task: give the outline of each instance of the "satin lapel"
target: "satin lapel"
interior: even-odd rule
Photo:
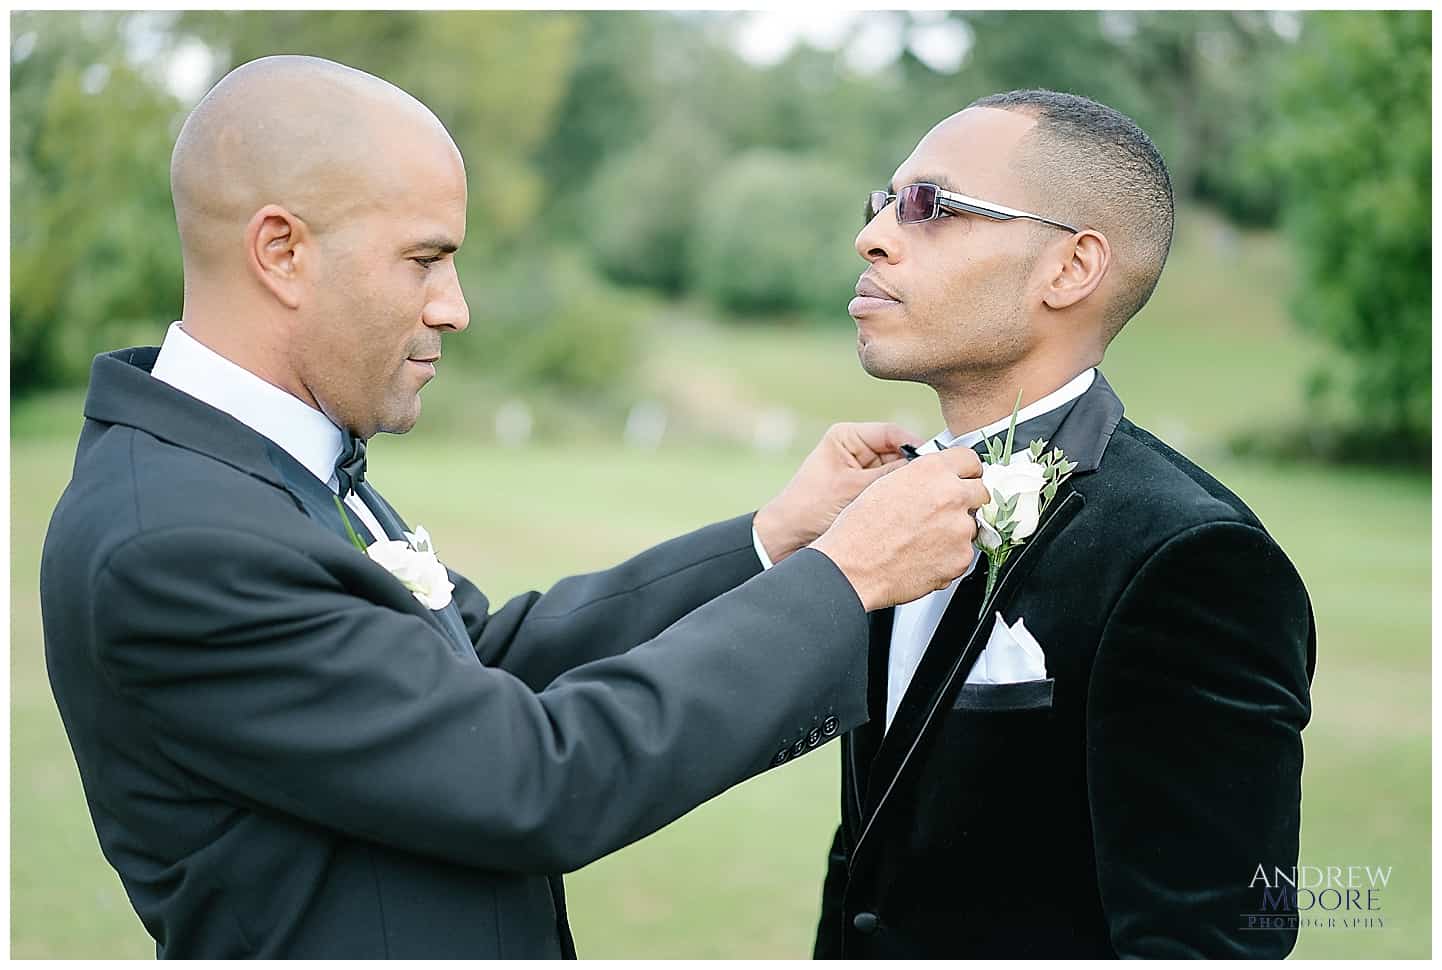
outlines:
[[[1078,467],[1073,473],[1073,478],[1095,471],[1099,465],[1109,441],[1124,413],[1124,406],[1099,370],[1091,387],[1077,400],[1051,441],[1049,447],[1062,449],[1068,460],[1076,462]]]
[[[873,810],[886,786],[902,764],[916,734],[927,715],[937,690],[946,680],[958,657],[956,646],[969,638],[978,622],[979,599],[985,582],[985,573],[973,575],[958,587],[932,638],[915,669],[889,728],[882,733],[879,717],[874,760],[870,763],[863,818]],[[1055,439],[1082,397],[1053,411],[1020,423],[1017,428],[1014,448],[1025,448],[1031,440],[1040,439],[1050,442]],[[972,446],[985,458],[984,441]]]
[[[862,813],[866,800],[866,788],[872,765],[882,741],[887,697],[889,648],[895,609],[887,608],[873,612],[869,617],[870,627],[868,670],[868,721],[848,734],[844,739],[846,750],[846,772],[849,782],[847,793],[858,821],[864,818]]]
[[[301,509],[311,518],[331,530],[348,545],[353,545],[337,505],[335,493],[287,452],[272,442],[267,441],[267,454],[281,478],[282,483]],[[361,518],[341,503],[350,525],[367,544],[376,540]]]
[[[874,760],[867,789],[866,818],[875,812],[888,789],[933,718],[938,707],[945,704],[968,675],[986,644],[981,632],[990,630],[989,618],[1019,586],[1014,571],[1039,557],[1039,551],[1026,556],[1028,550],[1042,546],[1053,537],[1084,503],[1082,497],[1064,487],[1039,524],[1034,537],[1012,556],[999,575],[997,586],[979,616],[980,589],[965,596],[965,586],[958,589],[920,661]],[[985,582],[984,575],[969,578],[966,583]],[[965,644],[958,653],[955,644]],[[983,559],[977,569],[986,567]]]
[[[984,578],[972,576],[959,585],[931,640],[915,668],[890,725],[881,740],[870,768],[864,817],[869,818],[877,806],[886,787],[897,772],[916,736],[936,691],[959,656],[953,647],[968,635],[976,621],[975,614],[980,591],[974,584],[979,581],[984,584]]]
[[[447,606],[439,610],[427,611],[449,637],[456,652],[464,658],[479,662],[475,650],[458,609],[453,599]],[[394,509],[369,483],[362,481],[355,490],[366,505],[375,515],[391,539],[404,540],[404,534],[411,530]]]
[[[1122,404],[1099,371],[1091,387],[1071,407],[1049,443],[1049,448],[1060,448],[1070,461],[1078,463],[1071,479],[1059,491],[1032,537],[1015,552],[1000,572],[996,587],[977,615],[956,599],[945,613],[931,642],[932,646],[965,641],[963,649],[949,662],[934,659],[931,644],[918,667],[917,678],[945,669],[938,687],[928,693],[925,680],[911,685],[894,722],[877,755],[867,794],[869,810],[852,856],[854,862],[884,805],[921,743],[939,719],[937,715],[968,676],[986,643],[981,633],[991,628],[983,619],[1008,602],[1045,547],[1085,505],[1084,497],[1074,489],[1076,479],[1095,471],[1123,412]],[[925,697],[924,715],[915,706]],[[902,723],[904,709],[910,707],[906,724]],[[935,651],[935,655],[945,659],[945,651]]]

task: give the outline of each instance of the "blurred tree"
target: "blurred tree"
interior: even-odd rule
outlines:
[[[1263,80],[1271,62],[1285,55],[1288,45],[1265,13],[1254,11],[1115,11],[987,11],[958,14],[974,35],[967,68],[987,80],[994,91],[1036,86],[1082,95],[1112,106],[1133,118],[1155,141],[1167,161],[1177,196],[1209,199],[1233,217],[1263,224],[1275,216],[1276,182],[1269,171],[1247,163],[1244,139],[1266,121],[1269,91]]]
[[[509,338],[485,343],[477,367],[577,387],[626,372],[625,354],[596,356],[593,346],[629,347],[629,328],[617,322],[633,301],[591,277],[589,263],[607,276],[670,296],[701,292],[733,312],[808,312],[845,323],[841,303],[862,265],[851,250],[861,193],[882,184],[925,130],[978,95],[1015,87],[1049,86],[1094,97],[1129,113],[1151,133],[1171,164],[1178,191],[1217,202],[1235,219],[1270,220],[1286,183],[1289,225],[1306,251],[1310,293],[1297,304],[1308,325],[1333,336],[1361,365],[1357,394],[1390,426],[1415,428],[1428,400],[1421,274],[1431,247],[1425,229],[1430,129],[1402,123],[1430,72],[1430,47],[1418,40],[1418,15],[1317,14],[1300,42],[1277,15],[1257,12],[997,11],[954,13],[943,22],[970,40],[957,70],[937,70],[906,47],[906,37],[935,26],[937,14],[876,13],[857,19],[836,52],[798,43],[780,62],[762,67],[742,59],[732,39],[741,14],[725,12],[192,11],[175,14],[18,12],[12,16],[12,390],[80,380],[94,351],[154,337],[180,310],[180,269],[167,181],[168,155],[186,107],[159,76],[169,50],[198,40],[214,57],[208,82],[242,61],[287,50],[331,57],[387,78],[419,96],[447,123],[467,159],[471,206],[461,273],[479,323],[493,317]],[[870,31],[901,37],[901,57],[863,71],[844,53]],[[1347,249],[1327,265],[1321,251],[1346,231]],[[521,344],[544,329],[543,349],[530,353]],[[560,291],[576,275],[574,299]]]
[[[1108,11],[1098,16],[1109,25],[1117,56],[1133,75],[1136,90],[1149,95],[1142,122],[1169,134],[1172,150],[1166,156],[1177,194],[1211,201],[1233,218],[1257,224],[1275,220],[1277,184],[1262,167],[1247,164],[1245,142],[1268,122],[1270,93],[1264,82],[1270,67],[1290,47],[1263,11]]]
[[[739,313],[800,311],[845,320],[845,303],[864,266],[852,248],[869,180],[831,161],[758,149],[743,156],[723,174],[700,202],[700,220],[692,254],[696,289],[725,309]]]
[[[652,287],[675,296],[687,288],[691,246],[696,234],[701,200],[712,191],[712,180],[725,161],[725,146],[708,128],[679,112],[628,152],[616,156],[597,174],[583,208],[586,218],[580,230],[600,268],[618,282]]]
[[[543,207],[546,186],[531,158],[551,133],[576,48],[579,21],[574,15],[541,11],[204,11],[183,13],[176,30],[199,37],[219,55],[217,77],[241,63],[271,54],[300,53],[329,58],[382,77],[419,98],[446,124],[466,160],[469,190],[467,251],[483,252],[512,241],[528,228]]]
[[[1277,125],[1268,138],[1271,159],[1284,186],[1283,221],[1300,257],[1300,284],[1293,305],[1298,323],[1336,345],[1345,358],[1319,375],[1313,387],[1320,396],[1339,383],[1338,372],[1348,374],[1355,413],[1384,447],[1408,447],[1425,456],[1430,441],[1431,379],[1431,14],[1427,10],[1308,13],[1296,55],[1278,78]]]
[[[658,96],[652,79],[656,70],[653,51],[659,37],[676,29],[646,11],[588,11],[575,14],[579,21],[577,47],[565,83],[565,91],[556,110],[546,140],[537,148],[536,162],[547,184],[543,222],[552,238],[575,237],[593,218],[585,200],[592,178],[618,154],[646,139],[655,125]]]
[[[461,278],[470,303],[473,326],[468,333],[447,343],[446,357],[498,384],[534,392],[536,388],[589,395],[594,404],[627,394],[636,369],[641,318],[647,307],[640,295],[619,292],[599,278],[589,260],[576,247],[526,245],[506,252],[504,260],[488,262],[484,267],[465,267]]]
[[[15,12],[11,24],[11,388],[14,395],[57,383],[84,381],[92,355],[102,350],[155,338],[180,309],[180,261],[168,180],[169,153],[180,116],[180,103],[129,56],[131,17],[117,13]]]
[[[86,13],[16,13],[12,20],[12,288],[11,293],[12,393],[83,380],[92,354],[129,343],[153,342],[181,309],[181,266],[168,185],[169,154],[188,107],[169,90],[162,72],[178,44],[199,40],[213,56],[208,84],[245,60],[274,53],[299,52],[327,56],[385,77],[423,99],[446,122],[467,160],[470,201],[466,252],[491,261],[500,249],[526,240],[545,207],[547,184],[532,157],[551,135],[576,47],[579,22],[573,15],[538,12],[200,12],[178,14]],[[575,354],[585,355],[589,338],[578,333]]]

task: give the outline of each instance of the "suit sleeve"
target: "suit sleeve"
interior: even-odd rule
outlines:
[[[484,664],[506,670],[538,690],[566,671],[593,660],[614,656],[652,638],[692,610],[759,574],[762,568],[751,539],[752,513],[697,530],[653,547],[610,569],[563,579],[543,595],[534,592],[518,595],[490,614],[488,600],[472,583],[452,572],[455,599],[479,658]]]
[[[711,797],[768,767],[775,752],[834,714],[842,732],[864,721],[867,626],[861,604],[837,567],[821,553],[805,549],[775,569],[704,605],[627,654],[574,668],[537,692],[512,675],[453,653],[441,633],[424,618],[354,596],[339,570],[274,539],[225,529],[187,528],[140,535],[119,548],[98,572],[91,598],[99,667],[145,724],[157,748],[213,796],[434,857],[491,869],[536,873],[571,871],[665,825]],[[363,557],[354,557],[356,570],[375,570]]]
[[[1311,611],[1302,581],[1277,545],[1261,530],[1237,522],[1197,526],[1171,539],[1146,561],[1121,597],[1099,645],[1089,691],[1086,736],[1089,792],[1100,893],[1114,948],[1122,957],[1282,957],[1295,945],[1295,930],[1246,930],[1247,915],[1265,911],[1261,884],[1253,885],[1257,867],[1292,869],[1298,858],[1303,751],[1300,733],[1310,717],[1309,687],[1316,646]]]

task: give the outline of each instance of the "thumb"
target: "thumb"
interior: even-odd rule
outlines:
[[[876,462],[900,457],[902,444],[918,446],[926,440],[893,422],[867,422],[848,425],[844,446],[863,467],[872,468]]]

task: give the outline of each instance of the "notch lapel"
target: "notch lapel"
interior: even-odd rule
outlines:
[[[287,452],[272,442],[267,441],[267,453],[284,487],[305,514],[334,533],[348,545],[352,544],[337,506],[337,495]],[[389,535],[382,537],[374,536],[358,515],[342,501],[340,505],[352,527],[368,543],[383,538],[403,539],[404,524],[390,506],[365,482],[356,492],[370,488],[371,502],[362,493],[362,498]],[[420,608],[423,613],[447,638],[454,651],[463,657],[477,658],[453,600],[445,609],[437,611]]]
[[[308,516],[332,531],[348,545],[353,545],[344,522],[348,522],[358,535],[369,544],[377,539],[359,516],[342,502],[341,507],[346,514],[343,521],[336,505],[336,495],[331,490],[284,449],[267,440],[267,454],[279,475],[285,489]]]
[[[366,481],[362,481],[356,490],[364,503],[376,516],[390,539],[405,541],[404,533],[411,531],[393,507]],[[428,611],[449,637],[456,652],[464,658],[479,663],[478,658],[454,599],[440,610]]]
[[[867,800],[868,781],[874,760],[882,743],[887,700],[889,649],[894,616],[893,607],[872,612],[869,617],[868,721],[850,732],[843,740],[849,786],[846,796],[858,825],[854,831],[858,832]]]
[[[221,461],[239,471],[286,492],[305,515],[330,530],[350,547],[351,542],[344,522],[348,520],[359,536],[375,540],[362,520],[343,504],[345,520],[336,508],[335,494],[283,448],[234,417],[150,376],[161,349],[157,347],[134,347],[98,355],[93,362],[84,411],[88,421],[81,434],[99,434],[106,425],[132,427],[158,439]],[[475,662],[477,658],[455,602],[442,611],[425,610],[417,601],[418,608],[447,635],[457,652]],[[377,504],[370,507],[387,510],[390,520],[400,525],[396,539],[405,528],[398,515],[372,490]],[[378,520],[388,529],[387,517],[377,513]]]

